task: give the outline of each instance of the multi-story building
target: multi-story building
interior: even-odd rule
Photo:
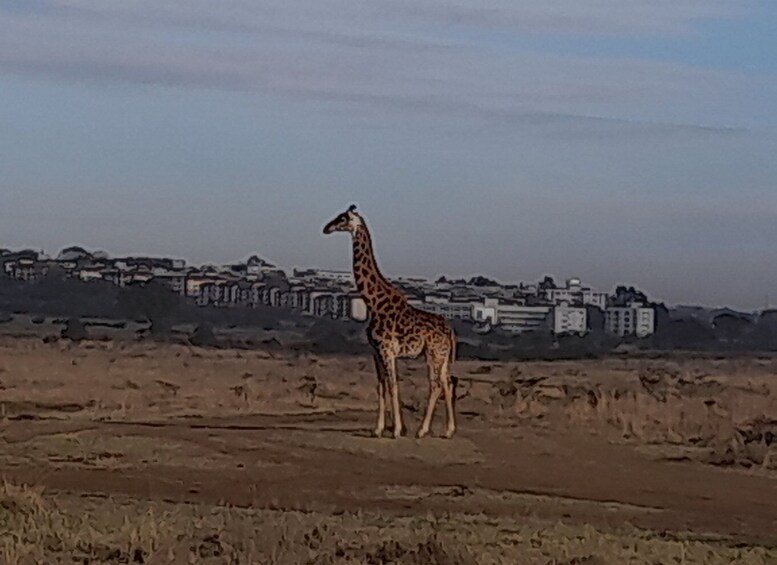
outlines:
[[[589,287],[583,286],[579,278],[571,278],[566,281],[565,287],[546,288],[544,291],[544,298],[552,304],[559,304],[564,303],[582,305],[592,305],[604,309],[607,303],[607,294],[602,292],[598,292]]]
[[[500,303],[496,309],[496,317],[495,322],[498,326],[507,331],[518,333],[537,330],[546,327],[548,318],[551,313],[552,306],[529,306],[520,304]]]
[[[608,307],[605,311],[605,328],[608,333],[622,337],[633,335],[640,338],[653,334],[655,331],[655,310],[640,303],[633,302],[625,306],[614,306]]]
[[[37,252],[32,250],[26,250],[14,253],[8,253],[2,257],[3,272],[9,277],[15,280],[23,282],[33,282],[38,280],[44,273],[43,256]]]
[[[186,279],[187,277],[185,271],[172,271],[156,269],[152,272],[153,279],[157,280],[166,286],[175,293],[180,294],[185,294],[187,289]]]
[[[425,296],[423,300],[412,299],[407,302],[413,306],[419,309],[441,315],[446,318],[451,319],[472,319],[473,303],[468,300],[460,301],[452,297],[434,294],[430,294]]]
[[[131,273],[115,268],[105,268],[100,271],[101,279],[118,287],[124,287],[131,283],[132,279]],[[88,280],[91,276],[87,274],[86,278],[81,278],[79,272],[79,277],[82,280]]]
[[[493,325],[497,323],[497,314],[499,306],[499,299],[487,298],[480,304],[473,304],[472,317],[473,321],[483,324],[486,323]]]
[[[277,271],[278,268],[274,265],[255,255],[249,258],[246,264],[246,272],[248,276],[260,277],[269,272]]]
[[[353,284],[354,280],[353,272],[349,270],[310,269],[293,269],[293,277],[308,281],[317,281],[326,283]]]
[[[551,318],[551,329],[554,334],[569,334],[584,335],[587,331],[587,311],[585,307],[571,306],[567,303],[563,303],[554,307]]]

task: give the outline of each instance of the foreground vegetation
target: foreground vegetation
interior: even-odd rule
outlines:
[[[392,516],[368,513],[328,515],[323,513],[149,502],[117,498],[93,499],[48,495],[38,488],[5,482],[0,487],[0,557],[5,565],[36,563],[169,563],[240,564],[261,563],[294,565],[304,563],[319,565],[342,562],[376,564],[438,565],[523,563],[528,564],[718,563],[765,564],[776,562],[776,549],[757,546],[741,547],[723,540],[652,533],[625,527],[617,531],[605,531],[588,526],[575,526],[529,519],[513,520],[489,518],[481,515],[415,516]]]

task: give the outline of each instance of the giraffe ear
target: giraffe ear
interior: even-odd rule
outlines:
[[[357,205],[353,204],[349,206],[348,211],[349,212],[355,212],[357,207],[355,206]]]

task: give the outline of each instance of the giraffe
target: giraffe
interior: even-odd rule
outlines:
[[[403,424],[401,416],[396,363],[398,358],[415,358],[425,354],[429,380],[428,400],[423,421],[416,435],[421,439],[429,433],[436,404],[442,393],[445,402],[447,419],[446,438],[452,438],[456,429],[454,409],[456,379],[450,373],[456,350],[456,335],[443,316],[418,309],[410,305],[404,293],[389,282],[379,269],[375,256],[370,232],[363,218],[356,210],[356,205],[351,205],[346,211],[338,215],[323,228],[323,233],[346,232],[351,234],[353,271],[356,287],[366,304],[368,313],[367,338],[372,347],[377,376],[378,416],[374,436],[382,438],[386,425],[386,396],[390,397],[393,420],[393,438],[399,438],[403,433]]]

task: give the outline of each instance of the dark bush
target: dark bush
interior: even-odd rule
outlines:
[[[81,341],[89,338],[88,333],[83,323],[78,319],[74,318],[68,320],[61,333],[61,338],[73,341]]]
[[[217,341],[211,326],[207,324],[201,324],[196,327],[189,340],[192,345],[200,347],[213,347],[217,345]]]

